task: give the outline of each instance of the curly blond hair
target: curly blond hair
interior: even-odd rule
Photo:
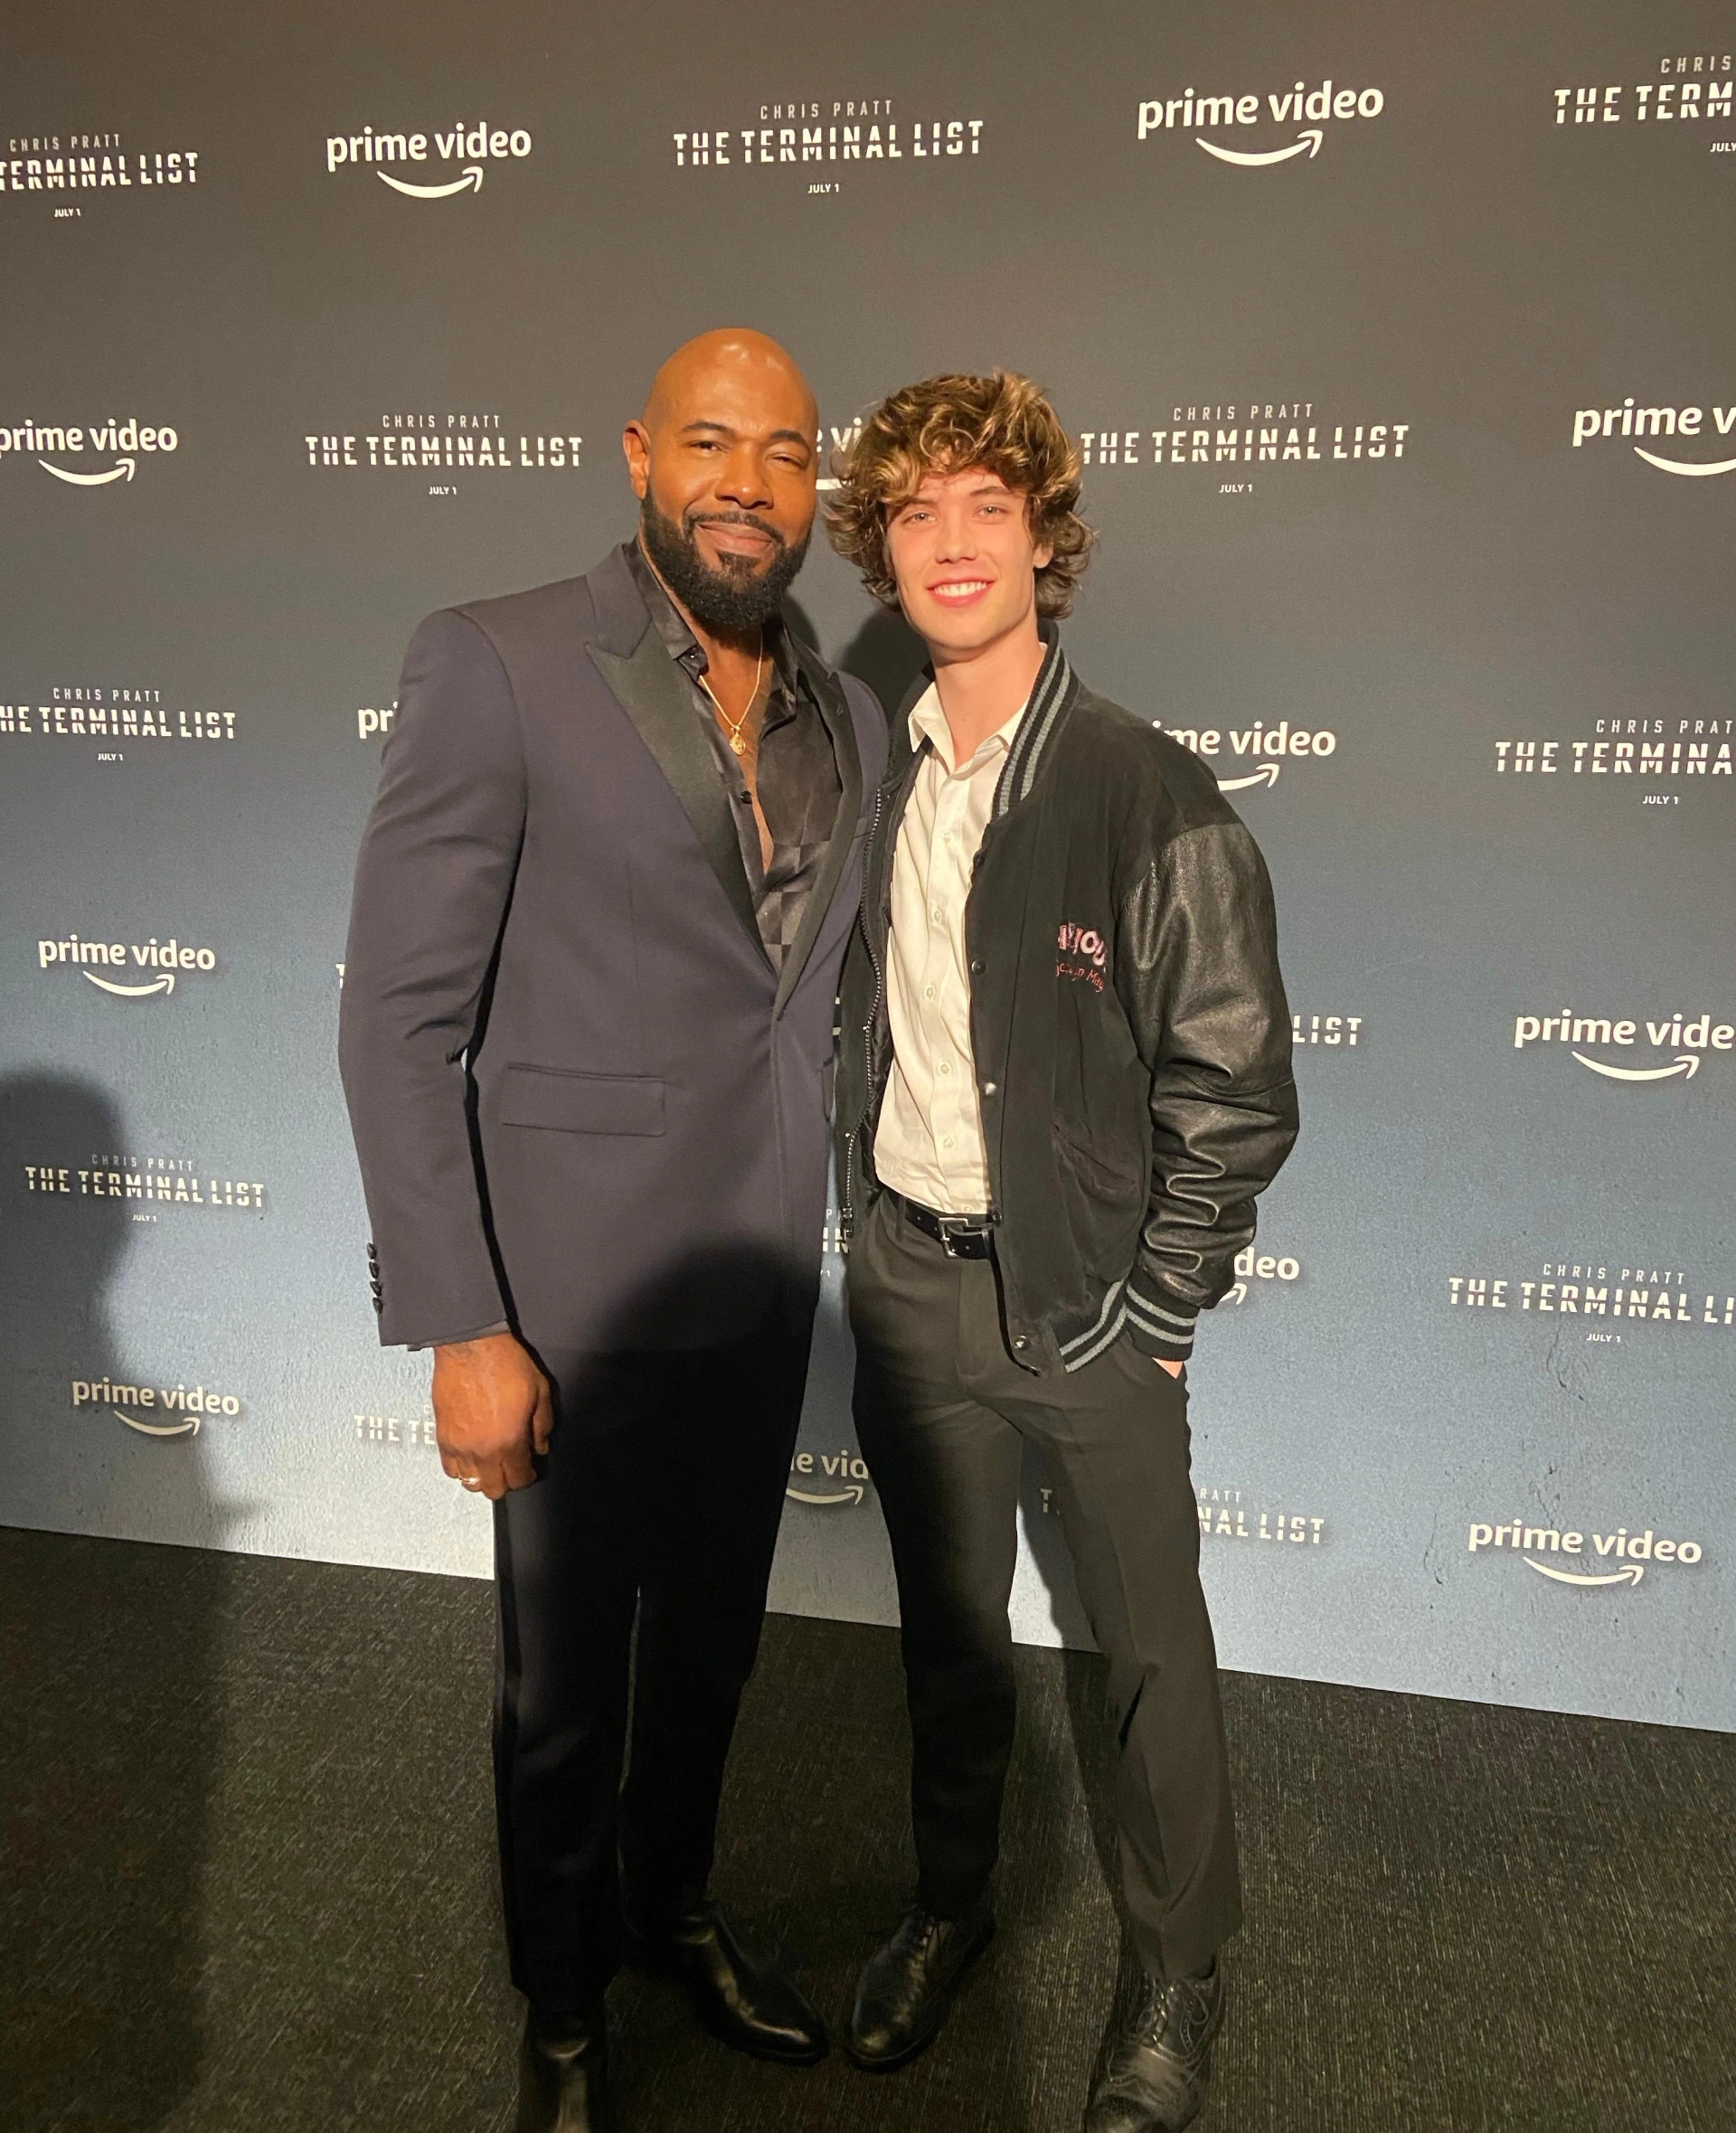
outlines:
[[[1036,606],[1043,618],[1065,617],[1096,536],[1080,514],[1080,458],[1040,386],[1022,375],[996,369],[986,375],[948,373],[901,389],[882,401],[832,459],[839,485],[825,506],[827,534],[835,552],[858,568],[870,592],[889,608],[899,604],[885,537],[891,515],[918,492],[928,476],[985,467],[1025,498],[1033,540],[1052,547],[1052,558],[1036,574]]]

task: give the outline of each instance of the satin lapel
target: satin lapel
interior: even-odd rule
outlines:
[[[725,894],[757,948],[764,954],[729,800],[710,744],[697,718],[685,683],[657,631],[647,625],[634,652],[624,656],[590,643],[589,655],[635,726],[675,794]]]
[[[863,787],[862,767],[853,716],[840,683],[805,643],[792,635],[790,640],[832,740],[842,788],[832,835],[796,938],[788,950],[780,977],[776,1006],[781,1008],[797,985],[829,911],[846,864],[861,813]]]

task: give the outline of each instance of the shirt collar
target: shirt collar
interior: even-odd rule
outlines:
[[[908,724],[911,751],[919,750],[924,739],[931,742],[943,766],[952,773],[953,757],[952,741],[936,684],[931,682],[910,712]],[[968,760],[952,774],[962,775],[981,767],[991,756],[1008,753],[1030,701],[1029,697],[1001,727],[984,740]]]

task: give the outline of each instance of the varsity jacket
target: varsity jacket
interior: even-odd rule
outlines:
[[[1046,659],[999,778],[965,911],[971,1033],[1009,1352],[1034,1373],[1082,1367],[1124,1335],[1149,1355],[1176,1361],[1191,1354],[1195,1318],[1230,1288],[1234,1259],[1255,1234],[1255,1198],[1282,1166],[1297,1132],[1291,1024],[1278,966],[1271,883],[1255,842],[1197,759],[1151,724],[1082,688],[1052,631]],[[924,679],[893,721],[890,763],[876,795],[863,855],[863,901],[841,979],[835,1120],[845,1247],[878,1191],[873,1143],[892,1062],[885,981],[893,856],[901,822],[928,741],[912,750],[907,716]]]

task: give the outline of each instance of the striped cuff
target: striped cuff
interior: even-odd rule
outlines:
[[[1197,1314],[1177,1310],[1172,1303],[1154,1304],[1129,1284],[1125,1292],[1127,1333],[1137,1348],[1148,1355],[1166,1361],[1186,1361],[1192,1354]]]

